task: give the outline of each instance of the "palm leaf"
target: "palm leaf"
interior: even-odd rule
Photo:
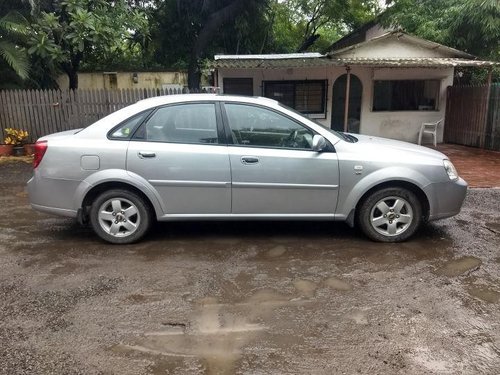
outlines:
[[[0,55],[8,64],[22,79],[27,79],[28,75],[29,68],[28,57],[25,51],[17,47],[16,45],[9,42],[0,40]]]
[[[9,33],[13,33],[22,35],[26,35],[28,33],[29,27],[28,21],[20,13],[12,11],[0,18],[0,32],[5,31]]]

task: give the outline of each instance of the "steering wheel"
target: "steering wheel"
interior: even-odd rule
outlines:
[[[282,140],[282,146],[287,147],[292,147],[297,148],[298,146],[297,140],[298,136],[298,130],[294,129],[296,130],[292,130],[287,137]]]

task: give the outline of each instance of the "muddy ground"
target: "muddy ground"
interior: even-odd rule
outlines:
[[[188,223],[158,224],[143,243],[127,246],[113,246],[103,243],[87,228],[81,228],[71,220],[35,213],[28,205],[25,184],[31,173],[30,165],[22,163],[1,163],[0,168],[0,199],[2,211],[0,222],[0,373],[111,374],[407,374],[499,374],[500,363],[500,189],[471,190],[460,216],[427,225],[411,242],[391,245],[372,243],[344,224],[296,222],[262,223]]]

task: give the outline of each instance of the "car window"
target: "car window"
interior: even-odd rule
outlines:
[[[147,121],[141,129],[134,135],[134,139],[139,139],[149,141],[155,141],[181,143],[191,143],[214,144],[218,143],[217,124],[215,110],[215,105],[211,103],[195,103],[189,104],[173,105],[159,108]]]
[[[283,148],[308,149],[312,148],[313,131],[292,120],[287,117],[273,111],[264,108],[249,105],[226,103],[225,108],[231,130],[231,134],[234,144],[245,146]]]
[[[136,126],[140,124],[147,116],[147,115],[152,111],[148,110],[135,115],[124,121],[116,128],[111,131],[110,137],[116,139],[128,139],[131,135]]]

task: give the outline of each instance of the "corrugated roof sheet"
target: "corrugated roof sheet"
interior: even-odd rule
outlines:
[[[232,60],[239,59],[237,60],[256,59],[271,59],[275,60],[280,59],[291,59],[310,58],[325,57],[321,53],[315,52],[308,52],[304,53],[300,53],[278,54],[253,54],[231,55],[215,55],[214,60]]]
[[[301,58],[296,58],[262,59],[251,58],[245,59],[221,59],[217,60],[212,64],[216,68],[247,69],[258,69],[262,68],[267,69],[292,68],[311,67],[331,66],[332,62],[325,57],[307,58],[303,57]]]
[[[262,68],[267,69],[294,68],[340,66],[350,65],[355,66],[382,67],[428,67],[428,68],[469,66],[474,67],[484,67],[500,65],[499,62],[486,61],[457,58],[339,58],[329,57],[321,55],[317,56],[304,56],[302,53],[301,57],[286,57],[286,55],[281,55],[277,58],[255,58],[259,55],[241,55],[236,58],[232,56],[220,56],[211,64],[215,68],[240,69],[258,69]]]
[[[491,66],[500,64],[490,61],[473,60],[458,58],[431,58],[425,57],[427,58],[336,58],[332,58],[332,63],[340,65],[358,65],[378,67],[441,67],[480,66]]]

